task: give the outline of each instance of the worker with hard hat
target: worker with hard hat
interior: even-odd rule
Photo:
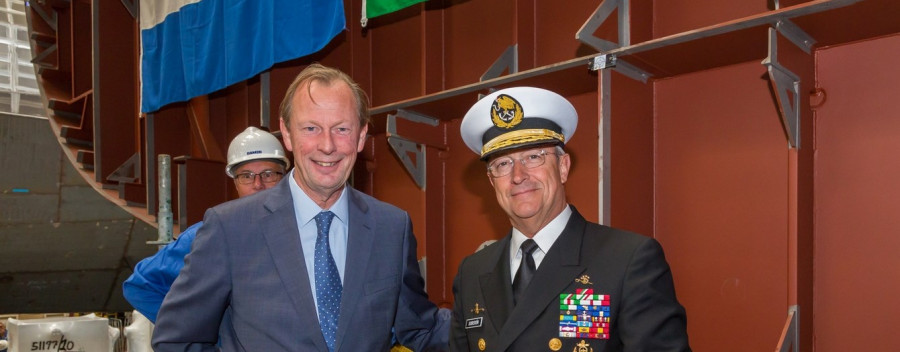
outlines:
[[[254,127],[249,127],[234,138],[229,146],[225,174],[234,179],[234,185],[239,197],[249,196],[273,186],[282,178],[290,164],[280,141],[272,134]],[[202,221],[189,227],[178,236],[177,240],[167,245],[154,255],[144,259],[137,264],[133,274],[123,283],[123,292],[126,299],[139,312],[155,323],[159,309],[165,296],[184,265],[184,258],[190,250],[197,231],[203,223]]]

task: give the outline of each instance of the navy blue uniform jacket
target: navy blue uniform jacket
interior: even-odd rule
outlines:
[[[655,239],[588,222],[574,209],[564,230],[546,255],[518,304],[513,306],[509,260],[510,235],[468,257],[461,263],[454,284],[455,303],[451,332],[451,351],[584,351],[603,352],[626,351],[690,351],[686,329],[686,312],[676,299],[672,276],[661,247]],[[560,337],[561,307],[560,294],[573,294],[581,289],[591,289],[595,295],[609,295],[610,320],[606,338]]]

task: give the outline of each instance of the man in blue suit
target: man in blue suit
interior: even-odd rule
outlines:
[[[154,351],[193,351],[214,350],[220,338],[222,351],[389,351],[393,334],[400,343],[417,351],[448,349],[449,310],[439,309],[428,300],[416,260],[416,245],[408,213],[348,187],[346,182],[366,139],[368,116],[366,95],[345,73],[314,63],[302,71],[291,85],[281,107],[281,128],[286,148],[293,152],[295,167],[278,185],[268,190],[208,209],[184,268],[161,306],[153,338]]]

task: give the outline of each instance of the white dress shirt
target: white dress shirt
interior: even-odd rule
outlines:
[[[535,264],[535,269],[538,269],[544,257],[558,238],[565,227],[572,213],[571,207],[567,205],[564,210],[543,228],[538,231],[532,238],[538,246],[532,254]],[[510,260],[511,278],[514,278],[520,264],[522,256],[521,245],[524,241],[528,239],[522,232],[513,227],[509,250],[510,252]]]

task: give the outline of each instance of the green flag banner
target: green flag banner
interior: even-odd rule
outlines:
[[[362,0],[362,13],[361,24],[364,28],[367,24],[368,19],[397,11],[415,4],[423,2],[428,0]]]

